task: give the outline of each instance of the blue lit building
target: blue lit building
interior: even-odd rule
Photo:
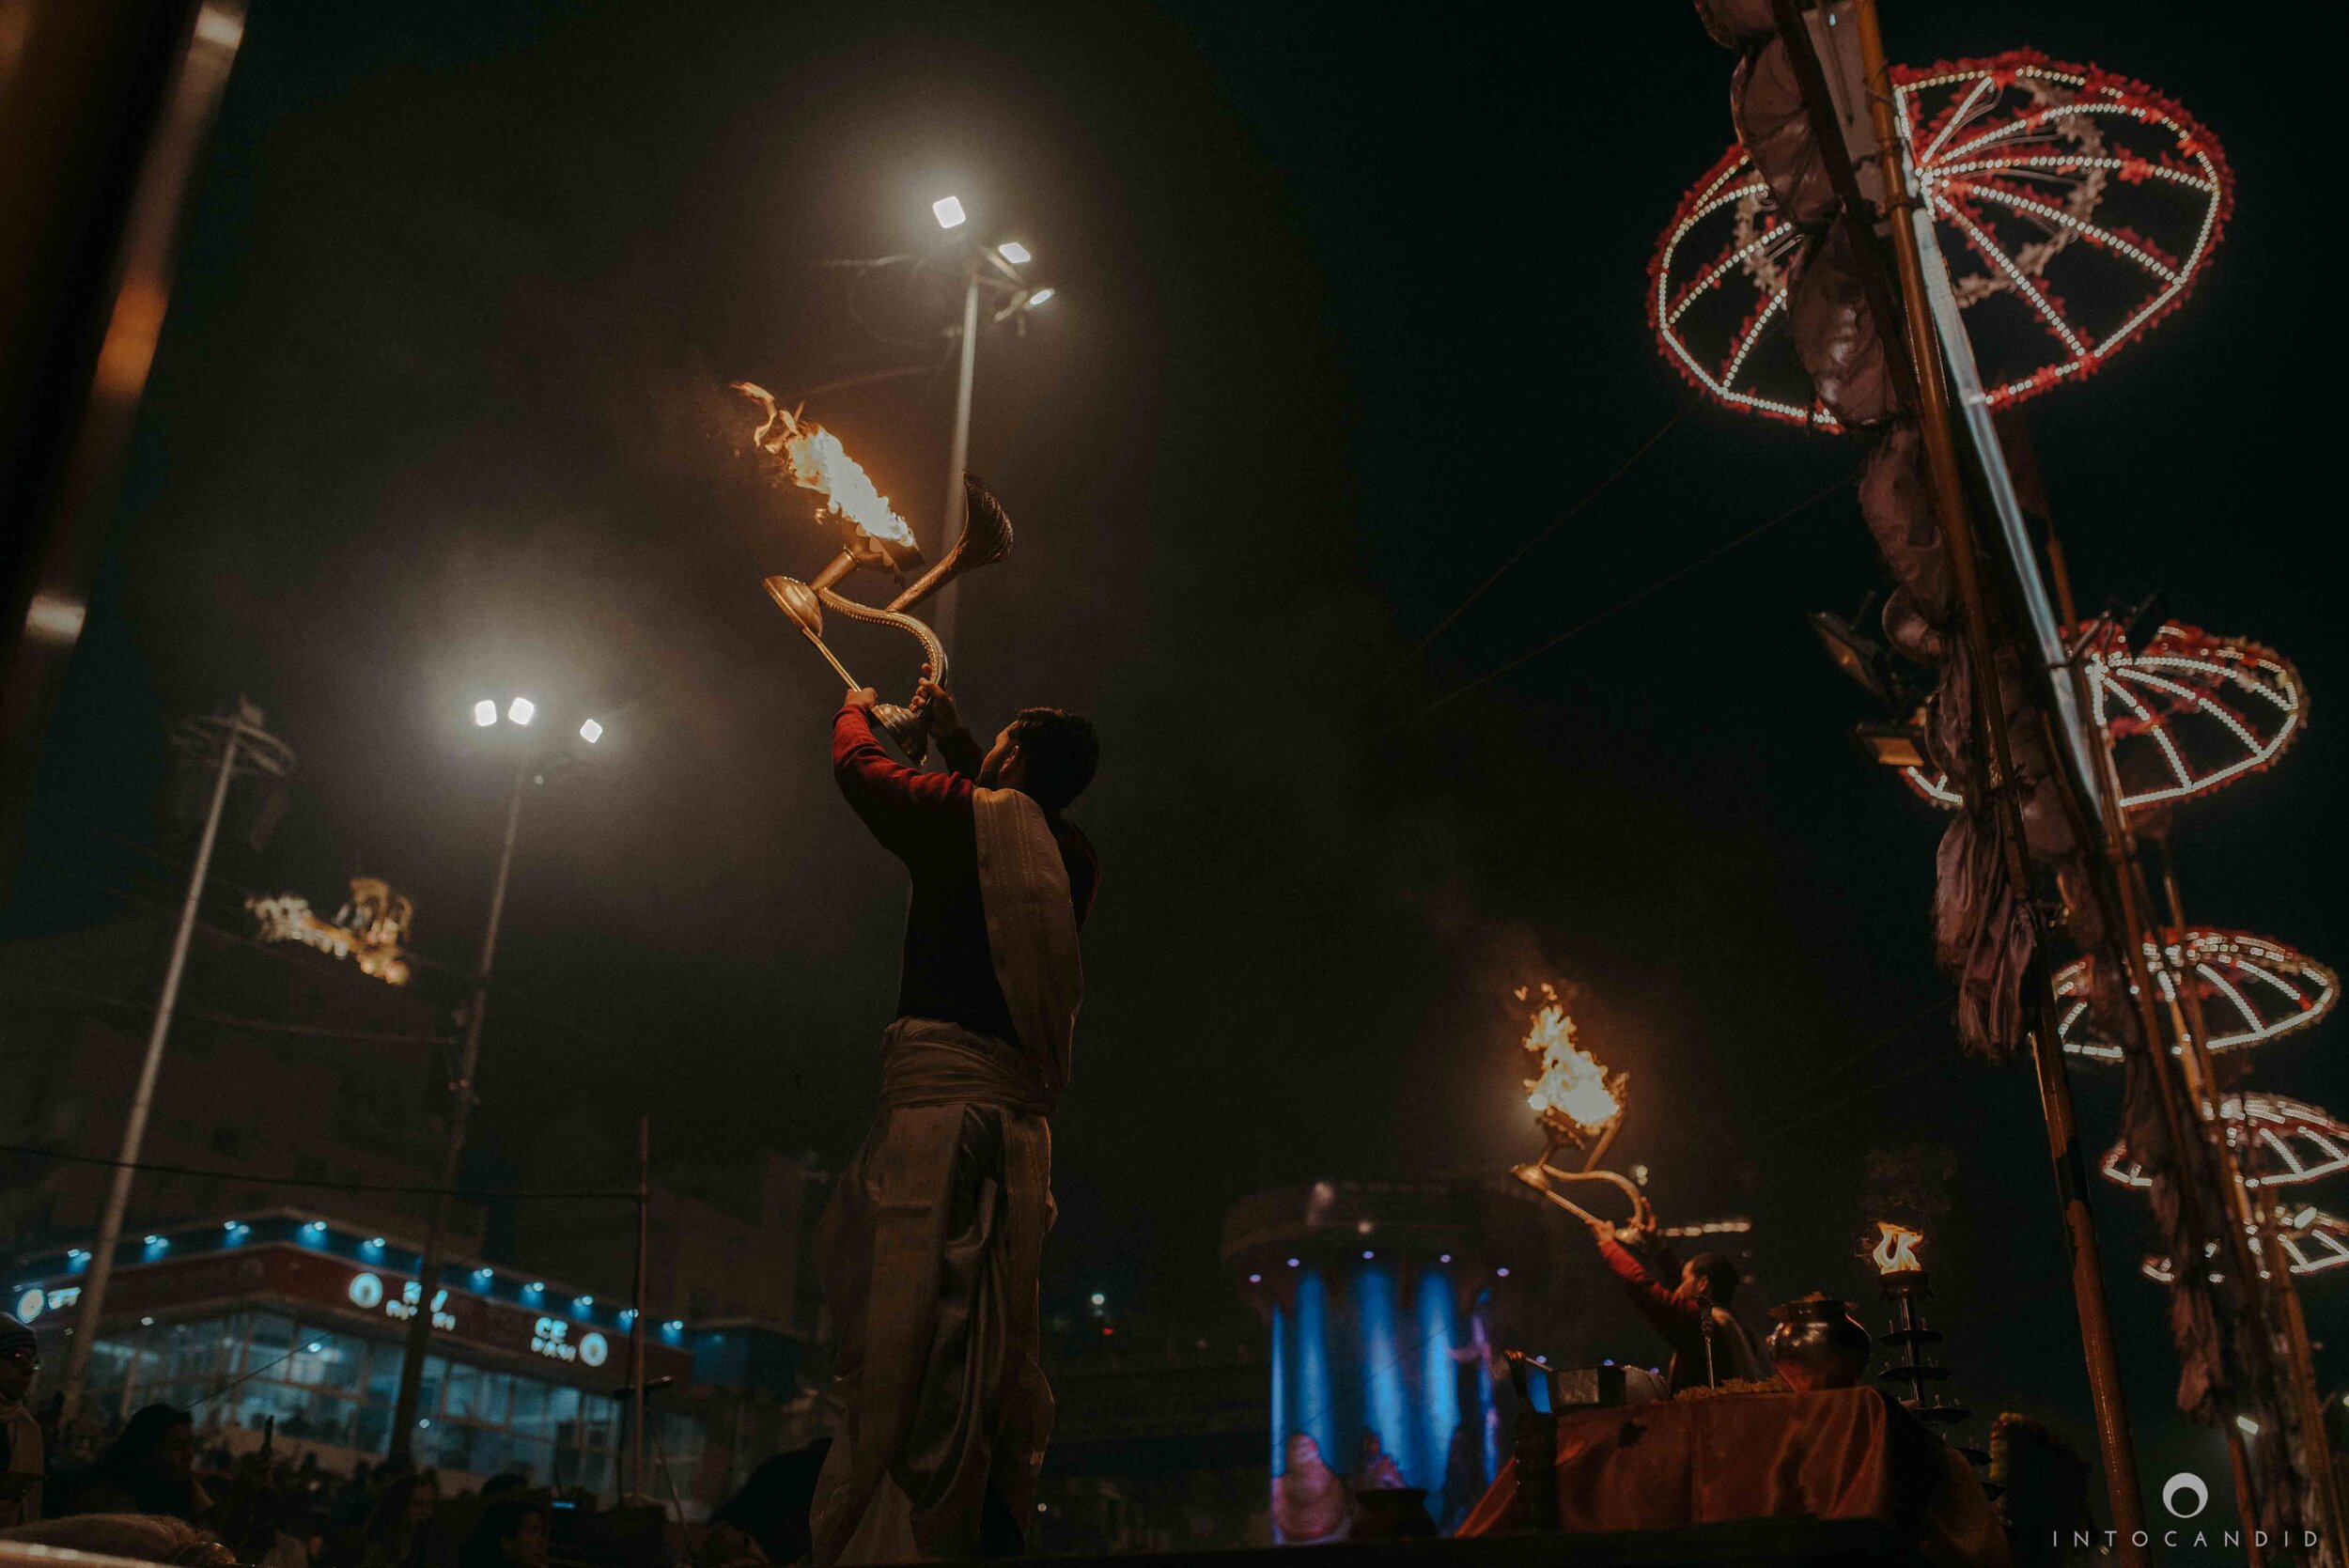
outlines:
[[[279,1208],[125,1236],[119,1248],[86,1393],[89,1406],[111,1418],[157,1401],[193,1409],[205,1442],[244,1451],[273,1422],[280,1452],[312,1450],[334,1470],[384,1452],[408,1324],[421,1308],[413,1242],[304,1210]],[[628,1305],[548,1278],[467,1261],[450,1265],[433,1300],[434,1350],[424,1369],[415,1454],[459,1483],[518,1469],[538,1483],[614,1496],[624,1446],[633,1315]],[[650,1452],[656,1495],[674,1495],[696,1513],[730,1487],[732,1464],[718,1464],[707,1388],[796,1387],[797,1351],[749,1325],[693,1325],[673,1318],[646,1325],[646,1375],[675,1380],[660,1402]],[[6,1304],[43,1340],[45,1362],[61,1367],[90,1255],[83,1246],[18,1258],[7,1277]]]
[[[1275,1481],[1288,1468],[1293,1438],[1305,1436],[1350,1492],[1383,1483],[1423,1489],[1431,1516],[1449,1531],[1488,1486],[1505,1456],[1509,1396],[1495,1372],[1503,1345],[1532,1348],[1574,1361],[1592,1348],[1594,1333],[1636,1332],[1588,1263],[1577,1264],[1573,1237],[1522,1188],[1499,1177],[1428,1183],[1318,1183],[1261,1193],[1236,1205],[1226,1217],[1221,1259],[1235,1284],[1268,1327],[1271,1409],[1267,1459]]]

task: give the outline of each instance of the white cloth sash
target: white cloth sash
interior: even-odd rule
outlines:
[[[1019,790],[978,788],[972,794],[978,872],[992,966],[1020,1045],[1035,1063],[1049,1095],[1056,1099],[1065,1089],[1070,1074],[1074,1022],[1082,1000],[1082,972],[1078,933],[1066,865],[1042,807]]]

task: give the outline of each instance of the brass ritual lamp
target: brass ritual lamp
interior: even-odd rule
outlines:
[[[1529,1104],[1548,1142],[1537,1159],[1511,1167],[1512,1176],[1587,1224],[1607,1223],[1558,1190],[1563,1184],[1601,1183],[1616,1187],[1630,1200],[1635,1223],[1652,1218],[1651,1206],[1636,1183],[1614,1172],[1597,1169],[1621,1125],[1627,1074],[1612,1074],[1578,1046],[1574,1023],[1558,1002],[1552,986],[1541,987],[1547,1002],[1535,1015],[1523,1047],[1540,1060],[1538,1077],[1526,1080]]]
[[[841,551],[809,582],[779,574],[764,578],[762,585],[851,691],[861,685],[823,640],[824,612],[904,631],[920,644],[932,679],[942,688],[949,683],[948,651],[930,627],[908,613],[968,570],[1006,559],[1014,543],[1011,522],[1001,504],[975,476],[965,473],[965,525],[941,560],[927,567],[910,529],[831,432],[779,407],[765,390],[746,381],[733,386],[762,407],[765,418],[753,438],[759,449],[783,458],[795,484],[824,495],[826,510],[842,527]],[[898,704],[879,703],[871,716],[911,762],[919,766],[928,748],[928,718]],[[837,591],[837,586],[860,567],[886,574],[900,589],[885,607],[864,604]]]

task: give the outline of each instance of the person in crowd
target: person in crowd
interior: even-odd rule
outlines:
[[[40,1365],[39,1346],[31,1329],[12,1314],[0,1312],[0,1529],[39,1521],[46,1473],[45,1441],[40,1424],[26,1403]]]
[[[698,1568],[752,1568],[762,1563],[783,1568],[804,1561],[811,1550],[810,1515],[816,1483],[832,1443],[828,1438],[765,1460],[736,1493],[715,1512],[692,1560]]]
[[[458,1553],[458,1568],[548,1568],[550,1542],[547,1513],[539,1503],[526,1498],[508,1497],[492,1501],[483,1511]]]
[[[430,1527],[438,1498],[429,1475],[411,1472],[391,1481],[378,1499],[367,1528],[367,1539],[360,1560],[360,1568],[431,1568]]]
[[[1324,1460],[1316,1438],[1302,1431],[1291,1433],[1285,1443],[1285,1470],[1273,1481],[1271,1513],[1276,1544],[1307,1544],[1345,1539],[1352,1520],[1345,1483]]]
[[[1735,1264],[1720,1252],[1703,1252],[1678,1264],[1663,1244],[1650,1218],[1629,1232],[1640,1251],[1657,1260],[1674,1283],[1667,1287],[1624,1241],[1614,1226],[1595,1220],[1590,1228],[1602,1258],[1630,1301],[1666,1341],[1672,1352],[1667,1385],[1673,1394],[1687,1389],[1763,1377],[1759,1358],[1742,1326],[1729,1310],[1739,1281]]]
[[[1363,1428],[1358,1449],[1357,1463],[1349,1484],[1356,1491],[1401,1489],[1407,1484],[1396,1459],[1384,1451],[1381,1436],[1375,1429]]]
[[[212,1502],[194,1474],[196,1441],[193,1416],[183,1408],[157,1403],[137,1410],[99,1457],[94,1468],[71,1495],[70,1512],[76,1514],[140,1514],[168,1516],[200,1528],[209,1522]]]

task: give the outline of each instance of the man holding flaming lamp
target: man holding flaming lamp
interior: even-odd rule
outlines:
[[[1078,932],[1092,905],[1099,866],[1090,842],[1061,813],[1091,782],[1098,753],[1091,724],[1056,708],[1023,708],[982,755],[947,692],[943,644],[908,612],[959,572],[1006,556],[1012,529],[996,500],[966,474],[972,521],[945,556],[881,609],[848,598],[834,587],[861,566],[898,578],[922,563],[909,529],[832,433],[781,408],[759,387],[737,384],[763,411],[754,444],[785,463],[795,485],[819,492],[844,534],[842,554],[811,582],[770,576],[765,588],[850,690],[832,722],[832,767],[844,796],[877,840],[906,865],[912,881],[896,1019],[883,1034],[881,1109],[822,1218],[817,1268],[839,1330],[834,1386],[844,1409],[810,1508],[815,1563],[820,1566],[1017,1554],[1051,1425],[1052,1399],[1038,1362],[1038,1274],[1043,1235],[1052,1221],[1050,1119],[1067,1079],[1082,981]],[[911,634],[927,657],[913,702],[896,708],[856,681],[823,640],[824,611]],[[931,744],[948,765],[943,773],[918,770]],[[878,724],[914,766],[894,760],[875,735]]]
[[[1512,1174],[1588,1225],[1603,1258],[1634,1307],[1657,1328],[1673,1351],[1668,1379],[1670,1390],[1760,1378],[1760,1361],[1741,1324],[1726,1308],[1735,1296],[1738,1278],[1733,1262],[1719,1252],[1703,1252],[1680,1265],[1662,1242],[1651,1207],[1636,1186],[1611,1172],[1595,1169],[1620,1126],[1626,1075],[1610,1076],[1577,1041],[1575,1027],[1550,985],[1540,987],[1545,1004],[1534,1016],[1523,1047],[1540,1062],[1538,1076],[1526,1081],[1529,1103],[1549,1141],[1541,1159],[1513,1168]],[[1557,1187],[1571,1182],[1608,1182],[1630,1196],[1633,1221],[1622,1231],[1565,1198]],[[1628,1234],[1640,1253],[1658,1260],[1674,1283],[1667,1287],[1623,1240]],[[1562,1148],[1586,1147],[1579,1170],[1566,1170],[1554,1163]]]
[[[925,678],[912,704],[952,771],[921,773],[892,759],[874,736],[872,689],[856,688],[833,718],[832,765],[841,791],[879,843],[906,864],[912,880],[897,1018],[883,1034],[881,1110],[827,1208],[817,1237],[818,1273],[839,1327],[835,1386],[847,1408],[813,1499],[814,1560],[822,1565],[1006,1555],[1018,1551],[1051,1423],[1052,1398],[1037,1361],[1039,1255],[1051,1218],[1050,1118],[1066,1080],[1082,978],[1077,938],[1097,885],[1098,862],[1087,838],[1060,813],[1090,782],[1098,753],[1089,723],[1055,709],[1023,709],[982,757],[945,691]]]

